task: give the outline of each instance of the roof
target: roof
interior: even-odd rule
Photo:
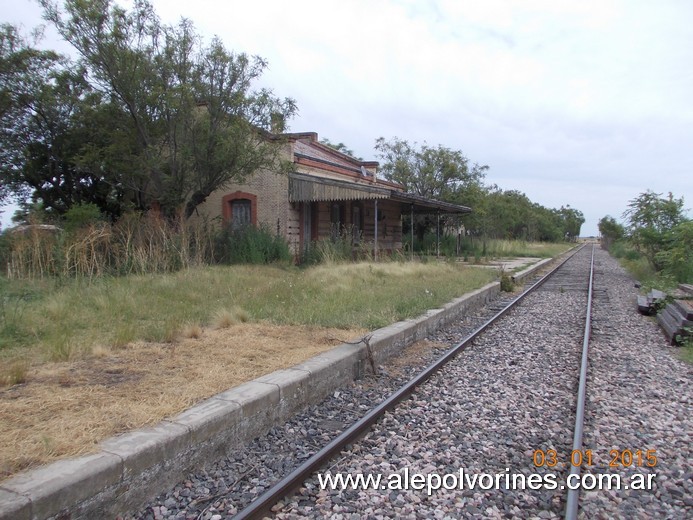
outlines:
[[[328,175],[337,173],[342,176],[346,182],[361,181],[377,182],[377,183],[394,189],[403,190],[402,186],[397,183],[383,179],[376,179],[378,165],[378,161],[362,161],[319,142],[317,133],[282,134],[292,142],[294,164],[325,171]]]
[[[360,183],[351,182],[298,173],[289,173],[289,201],[294,202],[304,202],[354,200],[387,199],[410,205],[410,209],[415,213],[435,213],[462,214],[472,212],[471,208],[464,206],[427,198],[394,190],[385,185]]]
[[[385,186],[380,186],[370,183],[356,183],[352,181],[339,180],[298,173],[289,173],[289,202],[304,202],[350,200],[383,199],[390,198],[392,190]]]
[[[319,142],[317,132],[281,134],[292,142],[294,160],[295,164],[324,171],[326,175],[322,176],[304,172],[294,172],[289,175],[289,201],[296,202],[385,199],[389,199],[408,205],[414,213],[439,213],[458,214],[471,213],[471,208],[456,204],[427,198],[417,195],[405,193],[402,186],[398,183],[376,178],[378,162],[372,161],[361,161]]]
[[[360,171],[360,161],[347,159],[346,155],[336,150],[325,150],[323,146],[318,146],[320,143],[314,143],[297,140],[294,145],[294,153],[298,155],[341,166],[351,170]]]

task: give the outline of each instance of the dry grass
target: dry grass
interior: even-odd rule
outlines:
[[[200,325],[193,323],[187,323],[183,328],[181,333],[183,337],[193,339],[199,339],[202,335],[202,328]]]
[[[231,327],[233,325],[250,321],[250,316],[246,311],[237,306],[230,310],[222,310],[215,313],[213,320],[213,326],[217,329],[223,329]]]
[[[155,343],[135,342],[119,349],[95,348],[91,358],[68,362],[46,363],[18,370],[26,382],[0,390],[0,480],[18,471],[59,459],[95,451],[99,441],[118,433],[152,424],[181,412],[194,404],[219,392],[278,369],[293,365],[327,350],[338,343],[333,338],[355,338],[365,333],[364,329],[331,329],[301,326],[237,323],[224,328],[200,330],[200,339],[186,338],[176,343]]]
[[[29,367],[29,362],[23,359],[15,359],[10,361],[0,375],[0,387],[5,386],[10,386],[25,383],[27,378],[27,374]]]
[[[104,278],[89,282],[77,279],[52,287],[41,281],[5,280],[0,286],[17,297],[7,307],[0,331],[0,477],[53,460],[92,451],[102,439],[127,430],[153,424],[219,392],[272,371],[298,363],[339,343],[329,338],[353,339],[367,332],[436,307],[497,278],[494,272],[444,263],[400,263],[370,264],[366,262],[305,269],[248,266],[195,268],[168,274]],[[7,368],[16,360],[25,360],[11,370]]]

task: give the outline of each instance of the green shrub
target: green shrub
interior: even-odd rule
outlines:
[[[633,260],[637,259],[637,252],[631,247],[628,244],[625,240],[617,240],[610,245],[609,251],[612,256],[616,258],[625,258],[626,254],[630,254],[630,259]],[[635,251],[636,256],[632,255]]]
[[[72,206],[64,213],[64,229],[68,232],[73,232],[81,228],[101,222],[103,219],[100,209],[95,204],[89,203],[81,203]]]
[[[515,284],[511,276],[505,272],[501,270],[500,287],[501,291],[506,292],[513,292],[515,288]]]
[[[262,225],[260,227],[246,226],[237,229],[225,228],[219,234],[215,242],[215,258],[219,263],[228,264],[266,264],[278,262],[291,262],[292,256],[288,244],[282,237],[275,234],[266,226]]]
[[[674,228],[670,234],[666,249],[659,252],[656,256],[657,263],[663,266],[663,271],[671,276],[681,283],[693,283],[693,221],[689,220],[681,223]]]

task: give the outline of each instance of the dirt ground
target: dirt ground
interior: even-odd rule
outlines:
[[[19,471],[62,458],[97,451],[99,441],[121,432],[153,424],[179,413],[196,403],[215,394],[278,369],[289,367],[346,341],[353,340],[365,334],[365,330],[328,329],[302,326],[284,326],[256,323],[239,323],[224,329],[203,329],[199,338],[187,338],[168,344],[137,342],[116,350],[105,350],[90,358],[71,362],[47,363],[30,367],[24,383],[0,389],[0,481]]]

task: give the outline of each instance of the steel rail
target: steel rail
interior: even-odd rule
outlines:
[[[528,295],[542,285],[568,261],[585,246],[581,246],[568,256],[530,287],[450,350],[378,405],[286,476],[272,486],[233,517],[234,520],[257,519],[269,512],[272,506],[299,487],[312,474],[323,466],[346,446],[354,442],[364,435],[371,426],[386,412],[392,409],[400,402],[413,393],[415,389],[467,347],[475,339],[493,324],[506,314]]]
[[[571,461],[571,468],[568,479],[574,479],[575,476],[579,477],[581,473],[581,465],[575,465],[573,454],[577,452],[581,453],[583,444],[584,421],[589,345],[591,329],[591,317],[594,273],[594,246],[593,244],[591,259],[586,312],[580,373],[572,450],[570,459]],[[567,498],[565,514],[565,520],[576,520],[578,511],[579,493],[579,488],[569,488]],[[578,459],[582,462],[582,456]]]

